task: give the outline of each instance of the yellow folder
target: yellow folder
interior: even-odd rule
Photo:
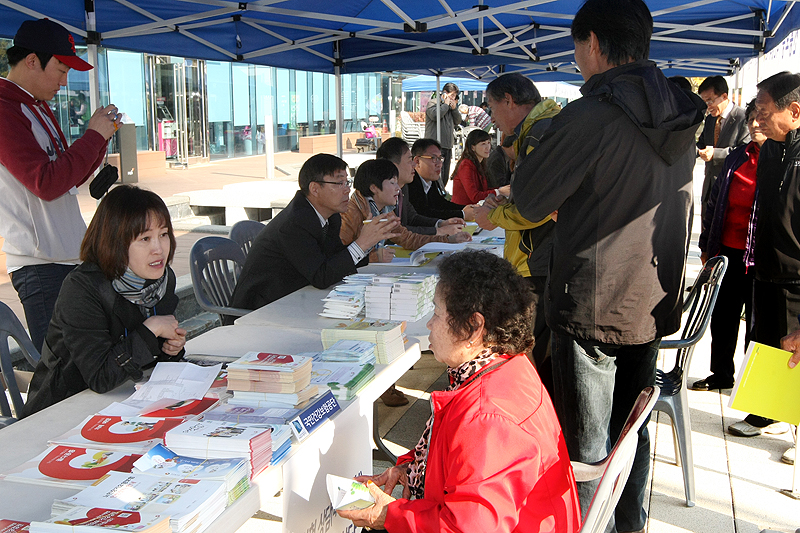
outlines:
[[[729,403],[729,407],[749,413],[797,425],[800,421],[800,366],[790,369],[787,364],[791,355],[790,352],[751,341],[740,368]]]

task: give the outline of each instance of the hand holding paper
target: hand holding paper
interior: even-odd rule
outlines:
[[[781,348],[792,353],[788,363],[789,368],[795,368],[798,363],[800,363],[800,329],[780,339],[781,341]]]

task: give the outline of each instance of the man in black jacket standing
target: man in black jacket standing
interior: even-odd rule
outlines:
[[[757,195],[755,241],[753,257],[744,256],[745,266],[754,266],[755,277],[753,291],[753,327],[750,340],[775,347],[780,346],[781,338],[800,328],[800,248],[797,230],[800,226],[800,130],[800,75],[782,71],[757,84],[758,91],[756,100],[757,120],[767,138],[760,151],[757,172]],[[738,436],[755,436],[764,433],[786,432],[789,425],[751,414],[744,419],[729,426],[729,432]]]
[[[655,381],[655,365],[661,337],[676,332],[680,325],[684,266],[689,243],[695,132],[703,117],[703,101],[669,81],[648,58],[653,21],[643,0],[588,0],[574,17],[571,30],[575,46],[575,59],[586,82],[581,90],[584,97],[567,105],[553,120],[537,148],[515,169],[518,176],[529,172],[535,179],[513,181],[512,191],[520,213],[530,220],[539,220],[558,211],[545,305],[547,322],[551,329],[554,401],[572,461],[593,462],[603,459],[617,438],[638,394]],[[639,432],[639,444],[631,473],[614,514],[617,532],[643,531],[647,517],[643,504],[649,466],[649,438],[645,424]],[[588,510],[597,482],[578,484],[582,511]]]

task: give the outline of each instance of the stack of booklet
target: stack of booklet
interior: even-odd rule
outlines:
[[[163,514],[142,513],[126,510],[117,510],[77,506],[66,512],[42,522],[31,521],[29,531],[33,533],[98,533],[106,531],[117,531],[141,533],[170,533],[170,516]],[[5,532],[0,525],[0,533]]]
[[[175,418],[125,417],[97,415],[91,415],[73,429],[49,442],[54,444],[94,449],[116,451],[139,454],[144,454],[156,444],[162,443],[166,432],[182,423],[183,419]]]
[[[370,320],[391,320],[391,301],[393,282],[393,278],[386,282],[387,276],[379,276],[383,281],[374,281],[372,285],[368,286],[365,291],[366,308],[365,313],[366,318]]]
[[[363,320],[351,322],[341,322],[332,327],[322,330],[322,342],[325,349],[329,348],[341,340],[367,341],[376,344],[375,353],[378,364],[389,364],[405,352],[403,336],[404,323],[393,321],[372,321]]]
[[[315,361],[313,364],[312,383],[317,385],[321,388],[325,387],[329,389],[338,400],[351,400],[371,381],[375,374],[375,368],[373,364],[369,364]]]
[[[433,310],[433,300],[438,277],[434,275],[411,275],[402,277],[393,283],[391,294],[391,319],[396,320],[416,322],[421,319]]]
[[[343,319],[350,319],[354,318],[361,312],[364,307],[364,284],[340,284],[332,289],[326,297],[322,299],[324,306],[320,316]]]
[[[84,448],[72,446],[51,445],[41,454],[1,477],[8,481],[73,488],[79,490],[90,485],[111,471],[131,472],[134,463],[141,455],[117,451]]]
[[[228,366],[228,389],[234,393],[229,403],[261,406],[261,402],[275,402],[278,406],[291,408],[302,404],[317,394],[317,388],[310,385],[311,361],[309,357],[256,352],[249,352]]]
[[[134,472],[164,477],[177,478],[185,481],[192,480],[201,480],[222,481],[225,485],[228,497],[227,505],[231,504],[243,494],[249,488],[250,470],[250,462],[244,458],[210,459],[182,456],[162,445],[156,445],[146,454],[137,460],[134,464]]]
[[[321,352],[313,352],[301,354],[311,357],[314,361],[331,362],[357,363],[361,364],[376,363],[376,358],[375,353],[376,347],[376,343],[365,341],[341,340]]]
[[[5,519],[0,519],[0,533],[18,533],[25,532],[29,531],[29,522],[25,522]]]
[[[365,318],[375,320],[416,321],[421,319],[433,309],[433,298],[438,277],[434,274],[387,273],[387,274],[375,276],[372,284],[365,289],[366,307]]]
[[[257,407],[245,405],[227,404],[222,404],[202,415],[201,420],[218,421],[252,424],[268,424],[281,425],[286,424],[300,413],[300,409],[293,409],[270,407]]]
[[[226,508],[227,496],[224,483],[219,481],[199,480],[185,480],[168,477],[160,477],[142,474],[110,472],[95,484],[70,497],[60,500],[55,500],[51,508],[51,515],[59,516],[70,511],[76,507],[82,507],[121,510],[169,516],[170,529],[174,533],[199,533],[206,529]]]
[[[251,466],[251,476],[256,476],[270,464],[272,456],[272,429],[245,424],[204,420],[187,422],[171,430],[166,434],[165,445],[178,455],[208,459],[248,458]]]

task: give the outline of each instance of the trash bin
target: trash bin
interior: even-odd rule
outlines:
[[[120,155],[120,174],[121,182],[126,184],[137,183],[138,179],[137,145],[136,140],[136,125],[124,123],[119,125],[118,136],[118,143]]]

